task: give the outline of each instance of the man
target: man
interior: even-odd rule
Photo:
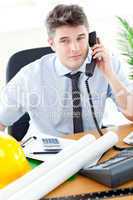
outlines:
[[[119,109],[129,120],[133,121],[133,110],[132,95],[127,88],[128,83],[125,77],[119,62],[113,55],[110,56],[107,51],[101,43],[96,44],[90,49],[88,42],[89,26],[86,15],[84,13],[81,7],[77,5],[58,5],[50,12],[46,20],[46,24],[48,33],[48,41],[51,47],[55,52],[55,53],[47,55],[36,61],[24,67],[8,84],[3,91],[1,96],[0,119],[1,129],[11,125],[21,117],[25,112],[29,113],[31,120],[31,127],[34,126],[40,131],[44,133],[59,136],[62,134],[74,133],[74,115],[72,95],[72,81],[68,74],[74,74],[81,71],[78,84],[81,102],[79,101],[77,107],[81,113],[82,126],[81,131],[86,131],[92,129],[96,129],[96,127],[91,111],[88,94],[85,82],[87,78],[86,73],[85,75],[86,64],[91,62],[92,57],[95,59],[96,65],[93,76],[89,78],[88,82],[92,96],[93,105],[95,110],[95,113],[99,126],[101,126],[105,103],[107,97],[111,97],[116,103]]]

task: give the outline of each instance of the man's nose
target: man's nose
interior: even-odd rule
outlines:
[[[72,42],[71,45],[71,50],[74,51],[78,51],[79,49],[79,44],[76,42]]]

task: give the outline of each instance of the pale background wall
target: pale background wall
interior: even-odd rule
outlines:
[[[128,73],[128,67],[123,58],[121,58],[117,43],[118,36],[118,32],[120,28],[119,24],[116,18],[116,14],[129,20],[130,23],[133,24],[133,17],[131,4],[130,0],[113,0],[109,1],[105,0],[81,0],[72,0],[74,1],[66,0],[47,0],[49,1],[41,0],[0,0],[0,88],[2,88],[4,84],[6,64],[10,56],[14,53],[20,50],[34,47],[47,46],[47,36],[44,24],[44,20],[49,10],[59,3],[75,3],[81,5],[84,9],[87,15],[90,22],[90,30],[96,30],[101,39],[105,45],[109,49],[117,54],[122,60],[122,61],[125,66],[125,73]],[[114,112],[113,115],[105,115],[105,123],[114,124],[120,124],[128,121],[117,112]],[[112,103],[108,105],[110,105],[115,109]]]

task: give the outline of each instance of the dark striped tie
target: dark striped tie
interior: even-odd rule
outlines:
[[[79,83],[79,79],[81,72],[78,72],[74,74],[69,74],[71,73],[64,75],[67,77],[71,79],[72,81],[72,92],[73,108],[73,128],[74,133],[83,132],[83,128],[82,113],[82,109],[80,99],[80,92],[78,84]]]

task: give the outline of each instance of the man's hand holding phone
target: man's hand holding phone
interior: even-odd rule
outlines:
[[[98,37],[96,40],[96,44],[91,48],[92,50],[92,55],[94,60],[95,58],[96,64],[98,66],[105,76],[107,76],[111,73],[110,60],[109,54],[107,50],[100,41]]]

